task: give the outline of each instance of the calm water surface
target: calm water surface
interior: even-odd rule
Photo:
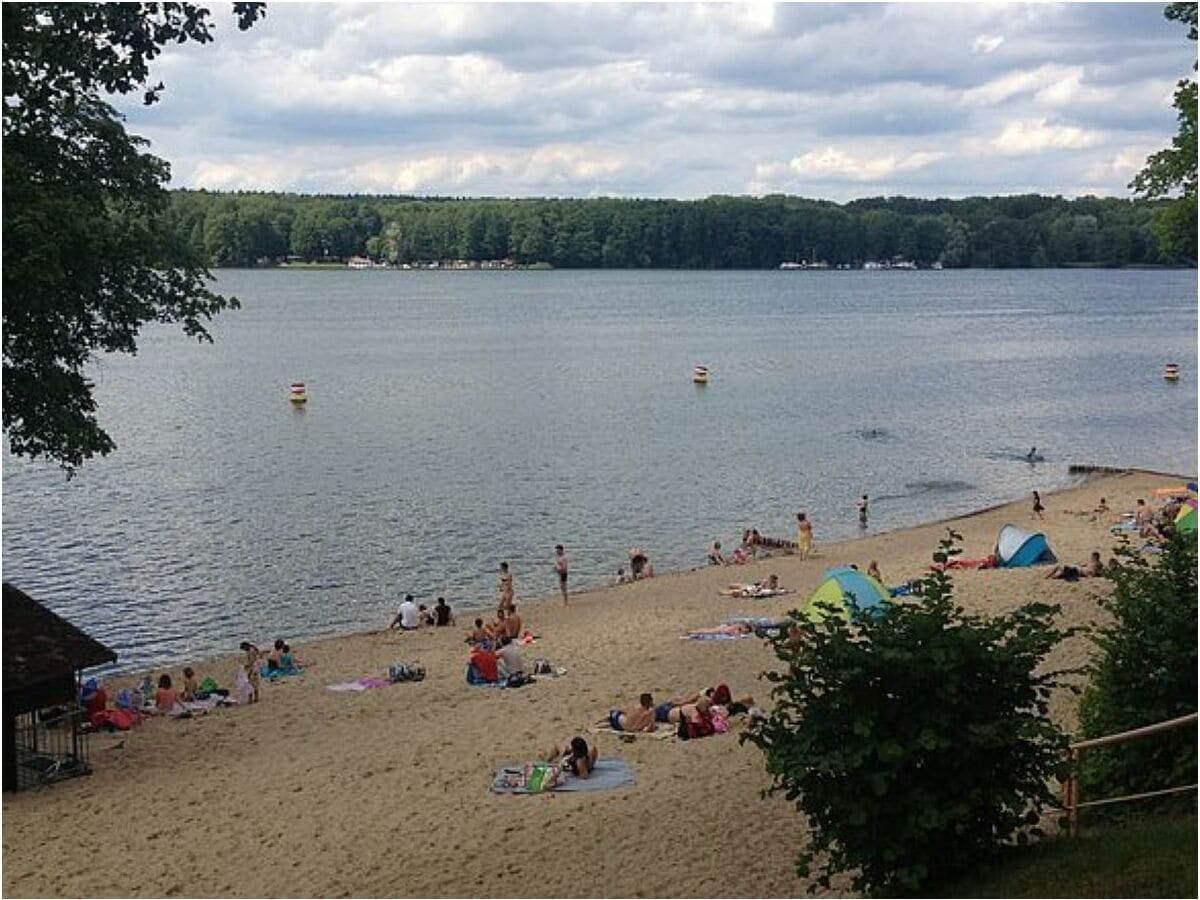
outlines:
[[[385,624],[401,594],[444,595],[457,607],[493,603],[497,563],[506,558],[515,569],[518,599],[554,592],[553,544],[566,544],[577,586],[610,581],[630,544],[643,545],[660,570],[697,566],[714,536],[733,546],[743,526],[790,538],[795,510],[810,510],[819,540],[856,534],[855,499],[865,491],[874,498],[870,530],[890,529],[1064,484],[1071,461],[1196,471],[1196,276],[1194,271],[690,272],[343,272],[231,271],[218,273],[220,288],[241,298],[244,309],[220,316],[211,346],[192,343],[175,328],[146,330],[138,357],[110,357],[94,370],[101,416],[120,448],[67,481],[55,467],[4,457],[2,574],[115,648],[125,668],[231,650],[241,639],[299,638]],[[291,380],[306,380],[312,400],[298,411],[286,400]],[[712,384],[694,387],[689,370],[698,361],[711,367]],[[1180,362],[1185,377],[1173,386],[1160,377],[1165,361]],[[1035,466],[1019,459],[1033,444],[1047,459]]]

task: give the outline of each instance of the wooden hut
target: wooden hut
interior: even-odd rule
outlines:
[[[82,670],[117,660],[116,654],[6,581],[3,585],[3,790],[16,790],[56,778],[89,772],[82,712],[78,700]]]

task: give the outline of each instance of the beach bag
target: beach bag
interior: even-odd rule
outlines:
[[[510,674],[505,683],[506,688],[512,688],[524,686],[530,683],[534,679],[523,673],[518,672]]]
[[[536,675],[553,675],[553,669],[549,660],[544,658],[537,658],[533,664],[533,673]]]
[[[203,692],[207,694],[212,694],[218,692],[218,685],[214,678],[210,676],[206,676],[201,682],[198,688],[198,692]]]
[[[524,767],[522,777],[523,785],[529,793],[540,793],[553,789],[561,782],[561,772],[557,767],[544,763],[527,763]]]
[[[425,676],[425,669],[416,664],[410,665],[401,663],[389,666],[388,673],[388,679],[390,683],[406,682],[410,681],[414,682],[423,680]]]

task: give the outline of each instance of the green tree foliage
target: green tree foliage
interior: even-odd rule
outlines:
[[[1113,620],[1097,634],[1099,656],[1079,708],[1083,737],[1096,737],[1120,732],[1189,714],[1197,710],[1197,553],[1196,534],[1173,535],[1154,561],[1124,550],[1105,574],[1113,583],[1113,592],[1103,603]],[[1085,801],[1196,782],[1197,744],[1195,729],[1181,729],[1134,742],[1085,752],[1082,758],[1081,785]]]
[[[206,289],[203,248],[195,245],[192,226],[170,206],[167,163],[142,151],[147,142],[125,132],[120,116],[102,97],[142,90],[145,104],[156,102],[163,85],[149,83],[149,65],[164,44],[212,40],[208,10],[183,3],[109,4],[13,3],[5,6],[3,17],[3,292],[3,422],[13,453],[56,460],[70,471],[92,455],[109,453],[115,444],[99,425],[85,366],[98,352],[135,352],[137,330],[147,321],[179,322],[187,334],[206,339],[204,321],[233,302]],[[211,247],[223,255],[238,246],[239,229],[213,225]],[[261,4],[233,4],[239,27],[248,28],[261,12]],[[197,234],[207,245],[211,233],[203,227]]]
[[[793,611],[794,630],[772,641],[785,669],[764,674],[774,685],[775,711],[743,737],[763,749],[774,793],[783,793],[808,818],[812,841],[799,857],[798,871],[805,876],[819,860],[822,868],[812,887],[827,886],[835,873],[851,873],[855,891],[911,893],[935,887],[993,856],[1005,842],[1035,832],[1041,809],[1054,803],[1047,781],[1062,770],[1068,739],[1047,717],[1047,701],[1061,673],[1045,672],[1041,666],[1054,646],[1069,633],[1053,626],[1057,607],[1034,603],[997,617],[970,616],[954,603],[950,576],[936,571],[923,580],[924,595],[844,619],[832,614],[818,624]],[[959,535],[949,531],[936,557],[943,562],[957,553]]]
[[[196,246],[215,265],[246,265],[275,261],[288,254],[311,261],[364,254],[402,264],[426,260],[511,258],[524,265],[543,261],[559,268],[775,268],[783,261],[817,260],[849,266],[900,256],[922,265],[997,267],[1089,265],[1173,264],[1183,258],[1163,252],[1151,228],[1156,211],[1169,203],[1087,197],[1074,200],[1037,196],[927,200],[879,198],[841,205],[780,195],[759,198],[718,196],[696,201],[599,199],[530,199],[524,200],[309,196],[283,194],[175,192],[173,210],[188,234],[202,235]],[[208,219],[228,217],[233,205],[243,224],[262,220],[263,228],[209,229]],[[228,243],[212,243],[210,237],[228,234]]]
[[[1197,239],[1197,80],[1185,78],[1178,82],[1174,102],[1178,118],[1178,131],[1170,147],[1160,150],[1147,159],[1145,166],[1129,185],[1140,197],[1159,198],[1179,192],[1180,196],[1162,211],[1155,224],[1160,241],[1167,253],[1180,258],[1196,260]],[[1173,3],[1166,7],[1165,14],[1168,19],[1179,21],[1188,27],[1188,39],[1197,40],[1197,3]]]

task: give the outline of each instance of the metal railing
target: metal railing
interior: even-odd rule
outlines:
[[[1083,751],[1109,746],[1118,745],[1189,725],[1197,725],[1198,713],[1192,713],[1184,716],[1120,733],[1071,743],[1069,758],[1071,773],[1063,787],[1063,806],[1068,815],[1070,836],[1075,837],[1078,833],[1078,813],[1080,809],[1177,794],[1197,790],[1198,785],[1194,784],[1110,798],[1081,802],[1078,781],[1079,762]]]

